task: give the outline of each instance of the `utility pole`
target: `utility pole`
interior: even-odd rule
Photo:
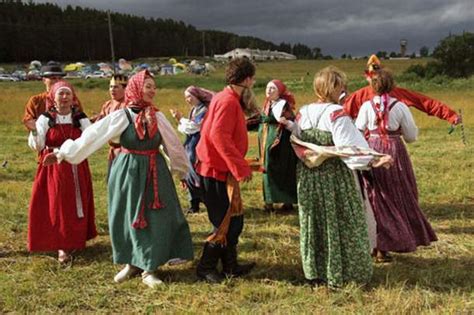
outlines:
[[[202,41],[203,57],[207,56],[206,55],[206,51],[205,42],[205,33],[206,32],[202,31]]]
[[[113,72],[114,76],[116,73],[115,60],[114,45],[113,38],[112,27],[110,11],[109,9],[107,12],[108,19],[109,37],[110,38],[111,54],[112,60]]]

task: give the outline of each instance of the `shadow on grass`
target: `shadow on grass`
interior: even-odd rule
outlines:
[[[474,235],[474,226],[455,226],[457,227],[438,228],[435,229],[436,234],[437,233],[452,234],[460,235],[458,234],[467,234]]]
[[[449,292],[456,290],[472,294],[474,279],[472,271],[474,267],[474,260],[470,257],[451,258],[447,257],[433,258],[426,258],[401,254],[403,255],[395,255],[394,263],[382,265],[376,265],[374,272],[374,276],[369,287],[389,287],[393,285],[402,285],[415,286],[439,292]]]
[[[287,265],[283,264],[273,265],[258,262],[252,271],[246,276],[239,278],[245,281],[254,282],[252,281],[264,282],[268,281],[273,282],[275,281],[289,283],[293,285],[306,285],[307,283],[304,278],[300,265]],[[180,283],[191,284],[201,282],[196,275],[196,267],[199,259],[195,259],[192,263],[188,262],[178,267],[174,266],[171,267],[167,266],[158,269],[158,277],[164,281],[170,283]],[[233,279],[229,278],[230,284]],[[240,263],[246,263],[245,261]]]
[[[457,219],[461,218],[466,219],[474,219],[474,203],[451,203],[453,204],[446,203],[444,204],[440,203],[436,204],[426,203],[422,203],[420,206],[424,213],[428,215],[432,219],[436,220],[445,219]]]

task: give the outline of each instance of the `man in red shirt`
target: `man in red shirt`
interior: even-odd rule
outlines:
[[[217,271],[217,265],[220,258],[222,262],[224,276],[241,276],[247,274],[256,264],[241,265],[237,264],[237,251],[236,247],[244,224],[240,194],[238,183],[251,180],[252,176],[251,170],[245,158],[248,148],[248,143],[246,123],[243,107],[242,95],[244,90],[251,89],[255,81],[255,66],[246,58],[231,60],[226,69],[226,81],[229,85],[213,97],[201,129],[201,138],[196,148],[197,158],[196,171],[202,177],[203,199],[208,211],[208,217],[214,228],[214,232],[206,241],[200,261],[197,267],[197,276],[201,279],[213,283],[217,283],[223,281],[223,275]]]
[[[460,116],[447,105],[437,100],[431,98],[419,93],[406,89],[395,86],[389,94],[391,97],[395,98],[404,103],[408,106],[412,107],[412,106],[421,111],[447,121],[454,125],[455,125],[461,122]],[[374,98],[375,94],[370,86],[370,85],[356,91],[344,100],[344,109],[353,119],[357,118],[360,108],[364,102],[368,101]],[[367,81],[370,83],[371,78],[382,66],[380,60],[374,55],[372,55],[367,62],[367,69],[365,73]]]

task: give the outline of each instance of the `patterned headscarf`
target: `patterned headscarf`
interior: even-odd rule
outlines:
[[[292,93],[288,91],[287,87],[286,86],[282,81],[276,79],[269,82],[273,83],[277,88],[278,90],[279,97],[287,101],[290,107],[290,109],[294,111],[296,109],[295,105],[296,105],[295,99]],[[264,111],[267,115],[268,114],[270,109],[270,101],[267,97],[265,100],[264,107]]]
[[[143,101],[143,89],[146,78],[154,78],[148,70],[142,70],[129,79],[125,92],[125,105],[133,109],[138,109],[139,113],[135,120],[135,128],[139,139],[143,140],[145,136],[145,131],[147,132],[150,139],[153,138],[158,131],[158,126],[156,117],[157,107],[156,109],[152,103]]]
[[[215,94],[215,92],[206,89],[191,85],[192,86],[187,87],[184,93],[185,95],[188,93],[195,97],[206,106],[208,106],[212,98]]]
[[[70,83],[66,81],[62,80],[60,80],[52,85],[49,91],[48,96],[46,100],[46,109],[49,110],[54,110],[55,106],[55,96],[57,91],[62,88],[66,88],[70,90],[71,91],[73,96],[72,107],[77,107],[78,101],[77,97],[75,93],[74,89]]]

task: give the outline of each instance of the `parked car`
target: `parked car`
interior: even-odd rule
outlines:
[[[8,74],[0,74],[0,81],[6,81],[15,82],[19,81],[19,79]]]
[[[84,77],[82,73],[79,71],[70,71],[72,72],[67,72],[66,76],[64,77],[67,79],[80,79]]]
[[[100,71],[95,71],[92,73],[90,73],[85,76],[86,79],[95,78],[105,78],[108,76],[104,73],[106,72]]]
[[[10,75],[17,78],[21,81],[22,81],[26,80],[26,76],[27,76],[26,72],[22,70],[17,70],[15,71]]]

